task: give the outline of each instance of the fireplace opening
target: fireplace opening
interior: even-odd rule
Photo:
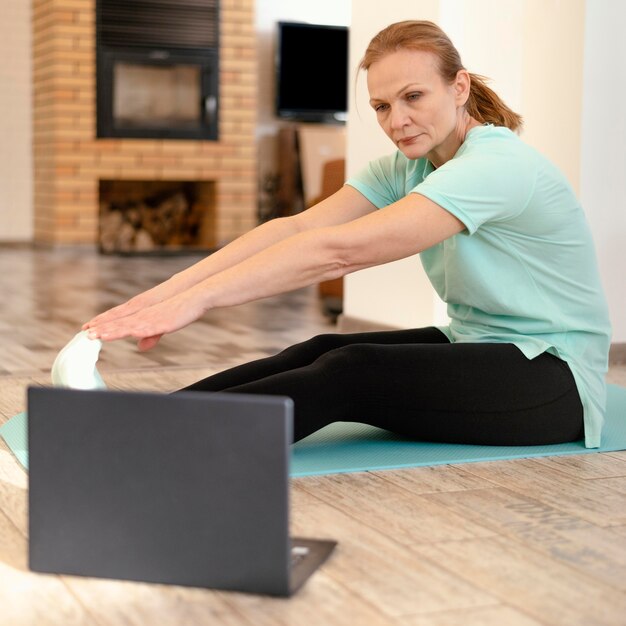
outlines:
[[[99,216],[99,251],[104,254],[176,254],[203,251],[210,252],[216,248],[215,233],[215,182],[99,180],[100,211]]]

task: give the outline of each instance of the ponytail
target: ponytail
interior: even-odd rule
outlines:
[[[488,123],[498,126],[503,126],[517,132],[521,129],[523,123],[522,116],[511,110],[490,87],[487,86],[485,77],[477,74],[470,73],[471,84],[469,97],[466,105],[466,109],[470,116],[482,123]]]

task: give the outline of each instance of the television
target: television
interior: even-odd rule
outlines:
[[[276,117],[299,122],[328,123],[344,123],[347,116],[348,84],[348,26],[340,26],[281,21],[277,23],[277,32],[275,54],[276,82]]]

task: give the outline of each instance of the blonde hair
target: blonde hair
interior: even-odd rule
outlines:
[[[390,53],[403,49],[426,51],[434,54],[437,58],[440,75],[448,84],[453,82],[459,70],[464,69],[459,53],[446,34],[434,23],[427,21],[414,21],[408,20],[392,24],[381,31],[371,40],[358,68],[367,71],[372,64]],[[489,123],[499,126],[504,126],[514,131],[520,131],[523,122],[521,116],[510,109],[492,89],[486,85],[487,78],[477,74],[469,73],[471,83],[469,97],[465,107],[470,116],[482,123]]]

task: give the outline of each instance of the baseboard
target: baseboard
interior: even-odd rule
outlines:
[[[28,249],[33,248],[33,242],[29,240],[2,240],[0,243],[0,248],[17,249]]]

